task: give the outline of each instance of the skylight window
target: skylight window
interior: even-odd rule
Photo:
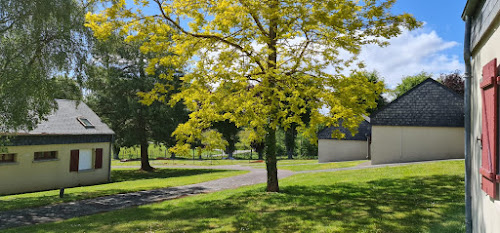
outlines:
[[[95,128],[95,127],[87,118],[81,117],[79,117],[77,118],[80,123],[86,128],[88,129],[91,128]]]

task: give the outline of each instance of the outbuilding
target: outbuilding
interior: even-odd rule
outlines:
[[[58,107],[48,118],[30,131],[20,131],[3,134],[8,136],[7,146],[0,153],[0,195],[28,192],[102,183],[110,181],[111,145],[114,133],[85,103],[69,100],[56,100]]]
[[[339,127],[328,127],[322,130],[318,134],[318,158],[320,163],[327,162],[352,161],[357,160],[364,160],[369,158],[370,154],[370,146],[371,126],[368,119],[361,122],[357,130],[358,132],[353,136],[349,130],[343,127],[341,122]],[[332,139],[332,133],[336,130],[345,135],[345,137],[341,139]]]
[[[372,164],[381,164],[448,159],[464,158],[464,117],[463,96],[434,80],[429,78],[413,88],[371,116],[372,133],[371,154]]]
[[[465,188],[466,192],[466,232],[487,233],[495,233],[500,232],[500,203],[499,194],[500,190],[499,127],[499,85],[500,81],[498,63],[500,56],[500,0],[468,0],[462,16],[463,20],[466,21],[466,34],[464,46],[466,70],[465,100],[466,104],[466,164]]]

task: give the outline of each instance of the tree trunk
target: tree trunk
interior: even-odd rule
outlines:
[[[274,129],[269,128],[266,137],[266,158],[267,180],[267,189],[265,189],[269,192],[279,192],[279,188],[277,172],[276,145],[276,130]]]
[[[293,156],[295,148],[296,130],[296,124],[294,123],[292,123],[290,127],[290,128],[287,129],[285,133],[285,142],[286,152],[288,156],[288,159],[293,159]]]
[[[172,156],[169,158],[174,159],[176,158],[175,153],[172,152],[171,155]]]
[[[258,160],[263,160],[263,156],[264,152],[263,150],[259,150],[258,153]]]
[[[115,160],[119,160],[119,155],[121,148],[119,146],[113,145],[114,151],[114,158]]]
[[[149,144],[146,139],[141,142],[141,170],[147,171],[151,171],[155,169],[152,167],[151,166],[149,162],[148,152],[148,148]]]

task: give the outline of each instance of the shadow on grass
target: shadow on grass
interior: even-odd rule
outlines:
[[[38,230],[60,229],[62,231],[99,231],[118,232],[147,231],[197,232],[215,229],[226,232],[254,231],[263,232],[428,232],[463,232],[463,181],[461,176],[434,176],[397,179],[383,179],[375,181],[352,183],[339,183],[332,185],[282,185],[282,193],[266,193],[257,189],[235,194],[219,194],[191,199],[183,199],[176,202],[168,202],[158,205],[123,210],[41,226]]]
[[[168,178],[190,176],[211,173],[226,172],[230,170],[201,169],[170,169],[158,168],[150,172],[139,170],[118,170],[116,169],[111,171],[111,177],[112,183],[117,182],[129,181],[138,180],[149,179]]]
[[[155,169],[152,173],[134,169],[118,170],[112,170],[111,174],[112,182],[103,184],[70,188],[66,188],[64,198],[59,198],[59,190],[54,190],[15,195],[10,195],[0,196],[0,212],[10,210],[36,207],[93,198],[115,194],[162,188],[166,187],[171,180],[162,180],[160,179],[175,178],[186,179],[186,183],[190,176],[219,173],[230,171],[228,170],[200,169]]]

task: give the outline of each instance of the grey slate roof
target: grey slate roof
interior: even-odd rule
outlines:
[[[371,125],[377,125],[400,126],[419,126],[442,127],[464,127],[464,97],[436,81],[429,78],[395,100],[371,116]]]
[[[367,140],[367,136],[371,135],[371,125],[368,121],[364,120],[366,121],[361,122],[359,127],[358,128],[358,133],[355,135],[353,137],[349,130],[345,129],[347,128],[342,127],[342,122],[340,123],[340,127],[328,127],[322,130],[318,133],[318,139],[330,139],[334,140],[332,137],[332,132],[337,129],[341,132],[345,134],[345,137],[339,140],[354,140],[365,141]]]
[[[54,111],[51,115],[47,116],[47,120],[39,124],[31,131],[18,131],[15,135],[111,135],[115,133],[104,123],[100,119],[85,103],[71,100],[56,99],[58,109]],[[96,128],[86,128],[78,121],[77,117],[82,117],[88,119]]]

